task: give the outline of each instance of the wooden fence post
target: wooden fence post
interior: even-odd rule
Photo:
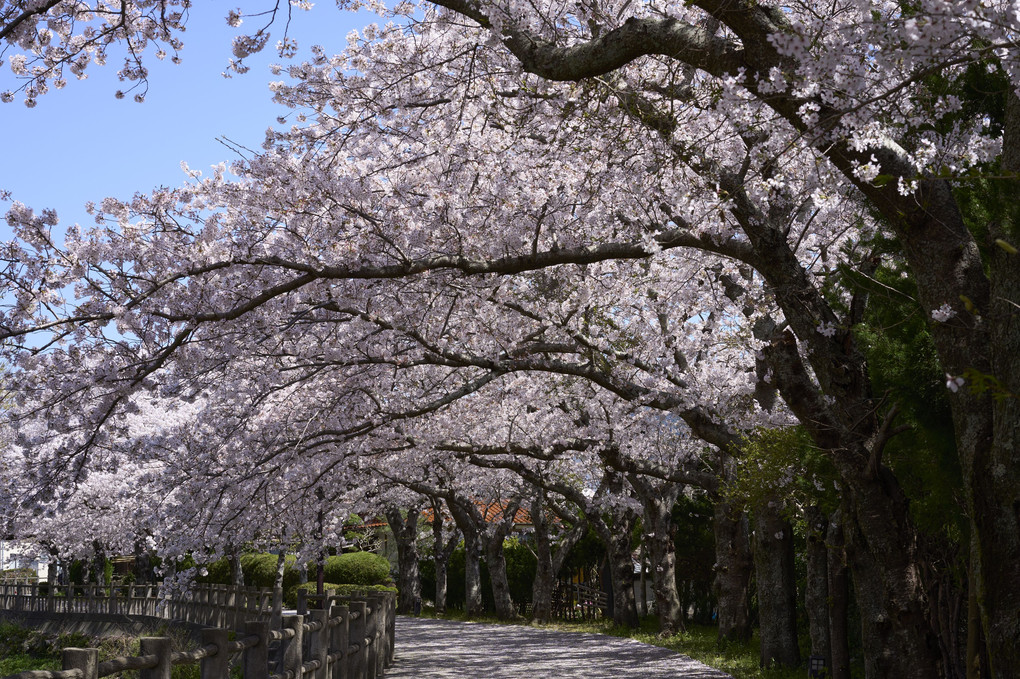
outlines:
[[[152,669],[144,669],[139,671],[139,679],[171,679],[171,642],[169,638],[163,637],[141,637],[140,642],[140,656],[157,655],[157,664]]]
[[[298,679],[302,678],[303,652],[303,631],[304,617],[300,615],[283,616],[283,631],[293,630],[293,635],[283,640],[281,656],[282,660],[278,673],[285,676],[288,671],[293,672],[293,678]]]
[[[318,623],[320,627],[311,632],[309,648],[310,659],[319,661],[319,667],[314,671],[313,679],[327,679],[329,644],[329,611],[320,609],[316,609],[309,612],[312,623]]]
[[[387,620],[388,622],[386,631],[387,641],[387,657],[386,668],[391,667],[395,659],[395,635],[397,595],[394,593],[386,593]]]
[[[98,649],[65,648],[62,652],[62,669],[67,670],[80,669],[83,674],[82,679],[98,679]]]
[[[367,653],[366,642],[366,632],[367,604],[363,601],[352,601],[349,605],[351,618],[349,632],[349,642],[358,647],[351,655],[349,669],[349,679],[364,679]]]
[[[296,610],[298,615],[307,615],[308,611],[308,591],[298,587],[297,594],[297,599]]]
[[[201,631],[202,645],[217,644],[217,649],[216,653],[201,660],[200,671],[200,679],[226,679],[229,675],[229,665],[230,655],[228,647],[229,635],[229,630],[220,628],[206,628]]]
[[[366,597],[367,601],[366,614],[367,612],[365,637],[369,640],[367,647],[368,653],[365,660],[366,666],[365,679],[376,679],[377,675],[378,655],[379,651],[378,634],[378,606],[373,602],[371,598]]]
[[[246,649],[243,658],[243,679],[266,679],[269,675],[268,669],[269,657],[269,622],[260,620],[248,620],[244,625],[245,636],[251,635],[258,636],[259,640],[255,645]]]
[[[368,597],[372,611],[371,619],[372,625],[372,655],[374,663],[372,669],[372,678],[383,676],[387,652],[385,643],[386,617],[386,606],[384,596],[380,595],[369,595]]]
[[[338,619],[339,623],[331,628],[331,634],[330,647],[331,651],[340,654],[339,660],[333,665],[331,676],[327,679],[349,679],[349,655],[350,625],[349,610],[347,606],[332,605],[330,614],[332,618]]]

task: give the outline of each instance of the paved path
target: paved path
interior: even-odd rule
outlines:
[[[729,675],[706,666],[676,652],[626,639],[595,634],[550,631],[523,626],[477,624],[420,618],[398,617],[396,624],[396,644],[395,663],[386,673],[386,679],[438,678],[489,679],[733,679]]]

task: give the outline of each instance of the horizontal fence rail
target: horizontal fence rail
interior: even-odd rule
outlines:
[[[142,637],[138,657],[121,657],[99,663],[97,649],[64,649],[60,671],[34,670],[12,675],[1,679],[97,679],[137,669],[140,679],[170,679],[173,665],[199,664],[202,679],[228,679],[232,663],[241,665],[244,679],[379,679],[393,663],[396,597],[392,592],[342,598],[328,591],[324,597],[299,593],[298,615],[283,615],[281,629],[270,629],[271,591],[255,590],[217,586],[196,586],[186,598],[169,598],[154,586],[128,586],[109,588],[70,586],[61,594],[60,587],[40,592],[39,585],[0,585],[0,609],[25,613],[55,613],[144,615],[163,619],[209,625],[201,631],[201,647],[190,652],[172,651],[169,638]]]
[[[101,614],[154,617],[202,625],[240,630],[248,619],[268,619],[272,613],[272,590],[265,588],[248,588],[219,585],[196,585],[184,596],[171,597],[160,585],[118,585],[107,587],[92,585],[52,585],[45,583],[0,584],[0,610],[29,614],[33,613],[94,615]]]

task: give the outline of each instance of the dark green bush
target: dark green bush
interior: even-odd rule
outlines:
[[[267,553],[259,554],[246,554],[241,556],[241,565],[246,585],[254,587],[272,587],[275,581],[278,555]],[[296,566],[296,557],[289,555],[285,557],[285,566],[283,584],[284,591],[300,583],[300,573]]]
[[[327,558],[324,569],[325,580],[336,583],[364,585],[382,585],[391,583],[389,561],[384,557],[368,552],[351,552]]]

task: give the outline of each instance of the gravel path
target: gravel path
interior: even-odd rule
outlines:
[[[729,675],[704,665],[676,652],[626,639],[595,634],[550,631],[521,626],[476,624],[421,618],[398,617],[396,624],[396,643],[395,664],[386,672],[385,679],[407,679],[423,677],[481,679],[733,679]]]

